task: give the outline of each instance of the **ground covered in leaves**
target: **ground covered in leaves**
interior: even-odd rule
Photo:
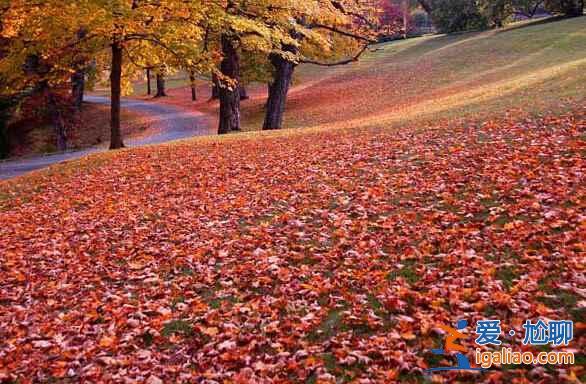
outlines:
[[[238,383],[429,382],[556,382],[584,380],[584,235],[586,110],[583,101],[563,117],[520,118],[517,112],[481,124],[465,123],[386,130],[331,131],[252,139],[202,140],[98,155],[0,185],[0,382],[166,382]],[[502,337],[504,346],[520,349],[524,319],[574,319],[576,336],[569,347],[579,359],[575,366],[503,367],[478,375],[452,373],[430,376],[422,372],[430,366],[455,364],[431,354],[430,349],[440,347],[443,339],[437,327],[464,318],[471,323],[488,317],[502,320],[503,329],[517,329],[516,338]],[[473,350],[473,336],[465,344]]]

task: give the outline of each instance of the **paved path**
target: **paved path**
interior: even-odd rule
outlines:
[[[186,110],[174,106],[158,104],[151,101],[145,101],[125,99],[121,102],[122,107],[147,116],[147,122],[154,133],[144,137],[124,140],[126,146],[130,147],[161,143],[196,136],[210,134],[205,115],[199,112]],[[90,153],[108,150],[104,147],[92,147],[81,150],[4,161],[0,161],[0,179],[8,179],[53,164],[68,160],[79,158]],[[92,103],[109,104],[109,98],[97,96],[85,96],[84,101]]]

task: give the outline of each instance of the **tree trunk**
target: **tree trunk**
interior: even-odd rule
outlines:
[[[239,88],[240,96],[240,100],[248,100],[249,98],[245,87],[242,83]]]
[[[196,101],[197,99],[197,93],[195,81],[195,74],[192,72],[190,72],[190,79],[191,91],[191,95],[192,101]]]
[[[72,74],[71,78],[72,90],[72,95],[73,103],[77,110],[81,110],[83,99],[85,87],[85,71],[82,69],[78,69]]]
[[[572,0],[568,2],[566,15],[570,17],[578,17],[583,15],[584,2],[579,0]]]
[[[165,91],[165,78],[163,74],[157,74],[156,77],[157,92],[155,96],[156,97],[163,97],[167,96],[166,92]]]
[[[574,17],[581,16],[583,13],[584,4],[583,0],[560,0],[559,5],[559,10],[567,17]]]
[[[110,149],[116,149],[124,147],[121,134],[120,121],[120,110],[121,88],[121,78],[122,70],[123,50],[122,45],[118,42],[114,42],[111,46],[112,56],[110,80],[111,90],[111,130]]]
[[[432,11],[433,11],[432,6],[429,0],[418,0],[418,1],[421,6],[425,11],[427,13],[430,15],[431,15]]]
[[[85,87],[85,74],[86,70],[87,60],[82,56],[75,61],[74,68],[75,72],[71,76],[72,91],[72,95],[73,103],[77,110],[81,110],[83,99]],[[87,35],[87,32],[84,28],[80,28],[77,33],[77,38],[80,40],[84,39]]]
[[[282,128],[283,118],[287,96],[291,83],[296,64],[283,58],[279,55],[272,54],[270,60],[275,70],[273,80],[269,85],[269,92],[263,130],[278,129]],[[288,45],[282,48],[286,51],[296,54],[298,49],[296,46]]]
[[[238,53],[231,38],[223,34],[221,40],[223,57],[220,68],[223,75],[233,80],[236,83],[228,84],[222,84],[219,88],[220,110],[218,134],[223,134],[240,130],[240,98],[239,85],[240,75],[239,77],[240,66]]]
[[[8,157],[10,153],[10,143],[8,133],[8,123],[11,117],[12,101],[8,98],[0,97],[0,160]]]
[[[219,92],[218,79],[216,74],[214,73],[212,76],[212,85],[211,100],[215,100],[219,99]]]
[[[152,93],[151,88],[151,73],[150,68],[148,68],[146,69],[147,87],[147,95],[149,95],[149,97]]]
[[[408,30],[408,4],[407,0],[403,0],[402,3],[402,8],[403,34],[403,38],[406,39],[407,38]]]
[[[53,92],[49,89],[47,89],[47,104],[49,115],[53,125],[55,131],[57,142],[56,141],[58,151],[65,151],[67,148],[67,138],[66,129],[63,117],[60,108]]]

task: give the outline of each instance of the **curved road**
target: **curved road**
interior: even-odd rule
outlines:
[[[209,130],[205,115],[200,112],[187,110],[174,106],[158,104],[153,102],[127,99],[122,99],[121,106],[148,117],[147,122],[150,128],[155,128],[153,134],[144,137],[125,139],[125,146],[132,147],[153,144],[157,144],[190,137],[209,134]],[[64,152],[4,161],[0,161],[0,179],[7,179],[63,161],[79,158],[90,153],[108,150],[104,147],[92,147],[81,150]],[[109,104],[109,98],[97,96],[85,96],[83,101],[91,103]]]

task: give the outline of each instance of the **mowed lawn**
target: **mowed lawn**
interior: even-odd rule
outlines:
[[[585,133],[584,74],[586,17],[501,32],[431,37],[385,45],[359,63],[329,72],[300,68],[300,81],[290,100],[286,125],[313,129],[199,139],[96,155],[0,183],[0,379],[18,378],[18,382],[132,382],[280,383],[505,382],[584,382],[584,335]],[[444,342],[437,325],[468,319],[470,325],[485,317],[502,320],[502,347],[538,351],[549,348],[522,347],[522,323],[527,319],[566,319],[575,321],[575,336],[568,349],[577,353],[575,366],[503,366],[481,374],[463,373],[423,374],[425,368],[456,363],[430,353]],[[461,343],[474,350],[473,336]],[[246,112],[254,118],[254,97]]]

